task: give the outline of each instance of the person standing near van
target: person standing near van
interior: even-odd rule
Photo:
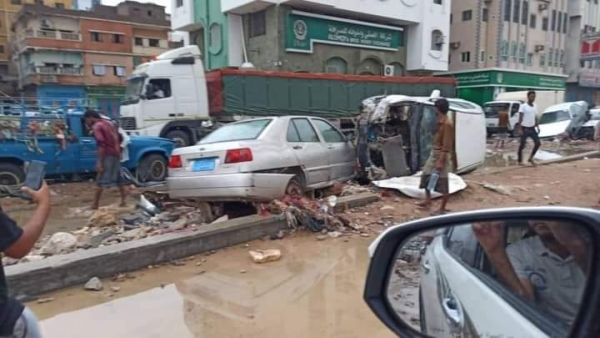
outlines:
[[[518,131],[521,135],[520,139],[520,143],[518,151],[518,162],[521,166],[523,163],[522,153],[525,147],[527,139],[531,137],[534,142],[534,147],[530,156],[528,162],[535,166],[534,157],[541,145],[541,143],[538,135],[539,133],[539,128],[537,115],[538,111],[537,107],[535,103],[536,95],[535,91],[529,91],[527,95],[528,100],[526,104],[521,104],[519,111],[519,124]]]
[[[509,125],[509,114],[507,110],[500,110],[498,114],[498,138],[496,141],[495,148],[499,148],[503,149],[508,135]]]

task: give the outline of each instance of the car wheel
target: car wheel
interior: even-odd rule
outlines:
[[[427,333],[427,328],[425,316],[424,311],[422,293],[421,288],[419,288],[419,308],[420,326],[421,332],[425,334]]]
[[[24,182],[25,178],[25,173],[23,169],[19,166],[11,163],[0,163],[0,185],[7,186],[19,185]]]
[[[304,189],[301,183],[301,181],[298,175],[295,175],[289,182],[285,190],[285,194],[287,195],[294,196],[303,196],[304,192]]]
[[[143,182],[159,182],[164,181],[167,175],[167,162],[165,158],[161,155],[157,154],[151,154],[142,158],[139,165],[137,169],[138,175],[138,179]]]
[[[185,131],[179,130],[171,130],[173,131],[169,131],[166,135],[166,138],[173,140],[176,143],[176,147],[185,147],[190,145],[191,144],[190,137]]]

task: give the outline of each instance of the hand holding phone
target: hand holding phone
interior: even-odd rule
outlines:
[[[43,200],[49,200],[49,190],[45,184],[44,180],[45,172],[45,167],[46,163],[41,161],[36,161],[34,160],[29,163],[26,170],[26,176],[23,188],[21,189],[21,193],[19,197],[28,200],[33,200],[38,203],[43,202]]]

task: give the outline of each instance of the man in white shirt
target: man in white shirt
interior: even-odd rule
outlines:
[[[535,103],[536,93],[533,91],[529,91],[527,96],[528,98],[528,103],[520,105],[519,116],[519,124],[518,131],[521,135],[518,153],[518,163],[522,165],[523,163],[522,152],[525,147],[527,139],[531,137],[534,142],[534,147],[530,156],[528,162],[535,166],[534,157],[541,145],[538,134],[539,132],[539,128],[537,116],[538,111]]]
[[[153,99],[164,98],[165,96],[165,95],[161,88],[156,84],[155,83],[153,87],[154,93],[153,91],[152,97]]]

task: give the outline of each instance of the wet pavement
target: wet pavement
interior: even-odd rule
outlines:
[[[364,284],[368,263],[367,247],[374,238],[350,237],[331,238],[318,242],[313,235],[305,234],[277,241],[258,241],[250,243],[250,247],[240,246],[224,250],[210,256],[198,256],[190,259],[181,267],[167,266],[146,270],[123,282],[104,281],[104,291],[96,292],[83,291],[81,287],[64,290],[50,295],[55,301],[42,304],[29,304],[42,320],[42,327],[45,337],[112,337],[298,337],[394,337],[370,311],[362,298]],[[252,248],[263,249],[280,249],[283,253],[280,261],[257,265],[251,261],[247,251]],[[114,285],[121,289],[117,292],[109,292]]]

